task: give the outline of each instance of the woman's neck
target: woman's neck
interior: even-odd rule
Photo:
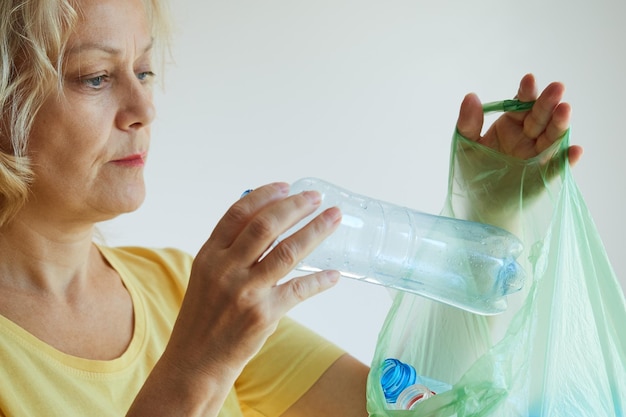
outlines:
[[[0,314],[44,342],[64,353],[88,359],[107,360],[117,358],[125,352],[133,336],[134,323],[133,302],[119,274],[111,267],[91,240],[93,233],[93,227],[82,230],[74,229],[73,234],[66,231],[52,233],[52,228],[44,228],[15,219],[10,225],[0,228]]]
[[[0,286],[59,295],[66,294],[71,288],[87,279],[91,274],[91,269],[104,262],[92,242],[94,226],[51,225],[41,220],[32,221],[18,217],[0,229],[0,279]]]

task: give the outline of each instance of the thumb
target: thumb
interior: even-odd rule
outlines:
[[[459,115],[457,122],[457,129],[461,135],[473,141],[479,141],[482,129],[484,118],[481,101],[476,94],[471,93],[466,95],[461,105]]]

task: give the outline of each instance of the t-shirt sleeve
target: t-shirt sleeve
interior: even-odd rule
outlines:
[[[307,328],[288,318],[284,318],[280,323],[276,331],[267,341],[263,348],[248,364],[236,382],[235,386],[242,409],[246,417],[268,417],[279,416],[305,394],[308,390],[337,359],[344,354],[344,351]]]

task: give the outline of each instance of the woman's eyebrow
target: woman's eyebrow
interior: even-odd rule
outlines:
[[[119,55],[122,53],[122,49],[114,47],[105,43],[97,42],[88,42],[86,43],[81,43],[73,46],[68,50],[67,54],[72,55],[91,50],[96,51],[100,51],[104,52],[109,55]],[[153,48],[154,41],[152,39],[142,51],[142,55],[148,52]]]

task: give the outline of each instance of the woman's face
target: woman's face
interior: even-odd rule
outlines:
[[[150,126],[155,114],[152,99],[152,89],[151,34],[142,0],[76,0],[80,21],[68,44],[67,57],[63,71],[63,94],[52,93],[36,116],[28,147],[35,176],[27,208],[37,210],[48,219],[93,222],[109,219],[121,213],[135,210],[142,203],[145,193],[143,173],[150,141]]]

